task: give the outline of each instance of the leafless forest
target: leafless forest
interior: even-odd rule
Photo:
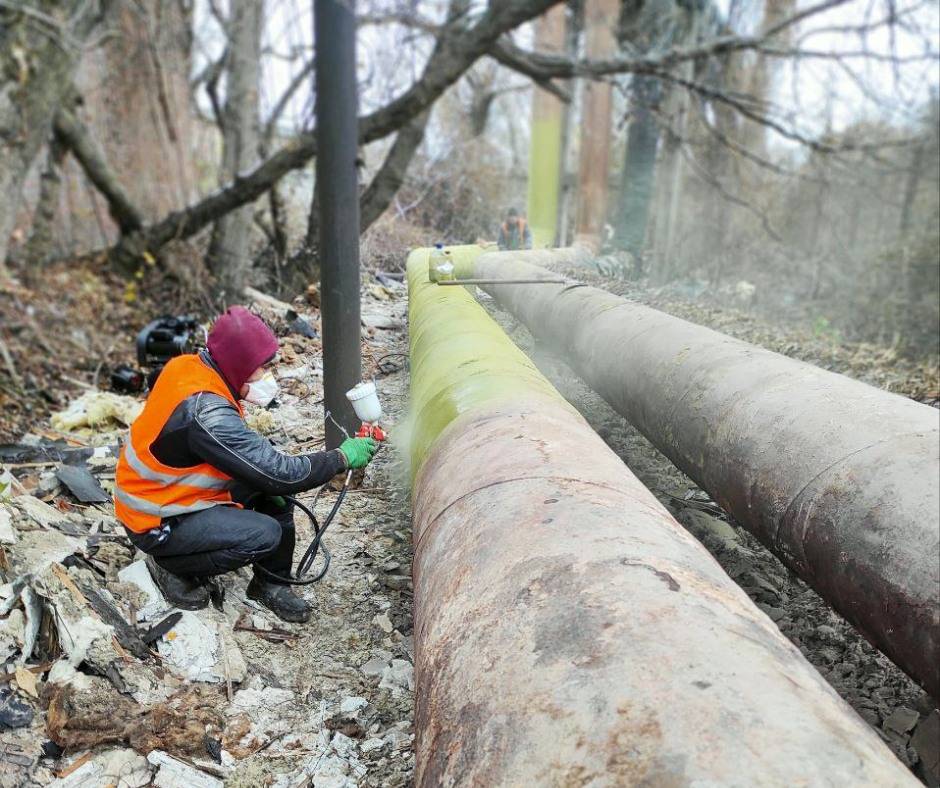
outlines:
[[[0,607],[0,694],[15,691],[37,716],[0,736],[0,785],[45,785],[102,761],[102,747],[120,746],[140,786],[155,775],[146,754],[161,749],[233,785],[403,786],[415,777],[415,635],[407,475],[389,450],[369,472],[335,535],[337,561],[314,601],[322,627],[273,629],[251,612],[213,621],[237,647],[241,676],[216,666],[211,702],[197,702],[200,691],[115,642],[71,669],[96,683],[94,699],[69,701],[81,682],[55,682],[49,668],[67,657],[54,623],[70,597],[108,588],[120,600],[119,572],[131,565],[135,553],[110,513],[75,502],[46,461],[23,448],[44,445],[92,451],[118,442],[127,424],[61,426],[70,402],[108,388],[111,373],[134,360],[136,332],[157,316],[190,314],[203,323],[231,304],[248,304],[280,334],[287,406],[252,424],[287,452],[324,445],[321,235],[317,172],[324,140],[317,125],[315,6],[322,0],[0,0],[0,453],[20,497],[42,499],[48,521],[4,501],[0,475]],[[356,17],[363,375],[377,378],[394,421],[409,409],[408,252],[435,244],[495,246],[509,208],[517,209],[538,248],[588,249],[591,259],[563,272],[607,292],[937,408],[940,403],[940,4],[932,0],[344,0]],[[696,537],[817,671],[922,783],[940,786],[940,714],[920,679],[878,651],[783,559],[741,528],[734,515],[591,390],[491,298],[480,302],[663,505]],[[218,734],[219,758],[188,734],[141,732],[140,714],[189,719]],[[31,598],[14,580],[43,574],[44,625],[19,659]],[[22,546],[60,527],[59,514],[72,522],[56,539],[89,540],[86,552]],[[56,556],[55,579],[28,564],[39,554]],[[110,492],[115,457],[94,472]],[[65,743],[53,757],[37,748],[44,738]],[[7,509],[16,529],[13,542],[1,536]],[[111,708],[120,732],[99,724]]]
[[[367,249],[388,266],[412,238],[461,242],[493,237],[506,205],[524,207],[532,84],[561,99],[565,122],[561,241],[573,239],[578,211],[577,166],[586,93],[598,84],[611,91],[607,197],[594,212],[612,273],[694,293],[737,294],[751,306],[800,318],[821,330],[889,346],[909,355],[937,352],[937,11],[934,3],[828,2],[622,3],[606,56],[588,52],[582,4],[567,6],[563,47],[545,51],[530,23],[553,2],[456,2],[359,2],[362,214]],[[112,267],[141,283],[154,269],[192,278],[230,296],[248,281],[289,293],[315,274],[317,226],[311,207],[317,145],[312,74],[315,56],[310,9],[298,0],[210,2],[10,2],[2,4],[3,61],[0,254],[10,272],[35,278],[49,263],[105,253]]]

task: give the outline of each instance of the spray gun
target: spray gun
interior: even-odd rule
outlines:
[[[352,405],[357,417],[362,423],[356,433],[356,437],[370,437],[379,442],[385,441],[389,435],[380,427],[378,423],[382,416],[382,408],[378,398],[376,387],[373,381],[367,381],[357,385],[345,394]]]
[[[310,520],[314,537],[298,564],[296,571],[293,575],[281,576],[257,564],[254,567],[264,575],[278,582],[291,585],[309,585],[322,579],[327,572],[331,561],[331,554],[322,541],[324,533],[335,517],[347,494],[353,471],[348,469],[342,487],[328,515],[321,526],[313,510],[323,488],[319,489],[308,507],[292,496],[281,496],[286,502],[302,511]],[[383,415],[374,381],[366,381],[347,391],[346,396],[362,423],[355,437],[370,437],[379,442],[385,441],[389,435],[377,424]],[[322,554],[322,568],[311,576],[310,572],[318,554]],[[327,411],[326,416],[349,437],[345,429]]]

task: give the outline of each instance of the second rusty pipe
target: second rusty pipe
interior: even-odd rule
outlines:
[[[780,355],[585,285],[489,286],[484,288],[548,347],[557,352],[598,393],[879,648],[937,699],[940,693],[940,411],[834,373]],[[485,278],[550,278],[558,275],[538,266],[576,260],[577,251],[485,254],[457,273]]]

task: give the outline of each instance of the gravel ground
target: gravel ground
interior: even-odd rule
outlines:
[[[394,449],[384,446],[367,470],[359,488],[349,493],[325,540],[333,555],[331,567],[323,581],[302,591],[315,610],[309,625],[280,625],[299,636],[288,643],[271,643],[253,632],[236,633],[251,676],[264,687],[287,689],[294,694],[282,714],[271,715],[267,740],[289,733],[284,739],[238,763],[235,775],[226,781],[226,786],[293,785],[284,778],[301,772],[317,774],[314,785],[410,786],[413,772],[413,668],[410,504],[407,493],[397,482],[403,477]],[[407,404],[408,372],[400,370],[375,379],[392,433]],[[373,357],[408,351],[404,330],[382,331],[366,346]],[[403,291],[388,301],[367,300],[370,308],[403,322],[407,303]],[[322,424],[322,405],[297,403],[304,424]],[[297,515],[298,545],[305,545],[311,536],[306,518]],[[316,507],[322,520],[336,493],[325,493]],[[330,748],[310,747],[307,742],[329,740]],[[323,770],[324,759],[333,758],[331,769]]]
[[[699,539],[743,590],[759,605],[839,693],[865,719],[908,767],[927,785],[938,785],[937,754],[940,744],[940,715],[929,697],[898,668],[872,646],[814,592],[715,503],[635,429],[583,383],[565,363],[536,342],[522,325],[484,296],[481,301],[548,378],[581,413],[604,440],[689,531]],[[868,346],[844,346],[827,339],[766,324],[745,313],[701,306],[614,282],[611,291],[630,290],[631,297],[668,312],[786,354],[928,402],[936,402],[930,368],[898,362],[889,351]]]
[[[224,779],[225,786],[292,788],[343,788],[411,785],[413,777],[413,669],[410,505],[396,451],[385,446],[353,486],[323,541],[332,553],[331,567],[322,581],[298,590],[315,610],[309,624],[285,624],[244,595],[251,574],[245,569],[223,576],[224,613],[203,610],[193,616],[234,640],[238,649],[211,650],[233,683],[196,684],[211,700],[212,713],[218,715],[218,753],[184,740],[173,745],[199,768]],[[58,756],[40,752],[40,744],[49,737],[47,700],[25,693],[18,684],[17,703],[26,703],[31,720],[13,730],[0,730],[0,786],[49,785],[56,775],[76,774],[61,788],[119,783],[104,776],[135,772],[135,782],[119,782],[123,786],[149,784],[154,775],[145,758],[152,753],[149,745],[135,745],[117,724],[113,733]],[[286,333],[281,342],[279,407],[269,410],[249,409],[248,423],[290,454],[317,451],[323,444],[322,374],[318,339]],[[406,324],[407,297],[403,285],[384,287],[369,283],[363,290],[363,317],[367,327],[363,342],[364,376],[375,376],[391,434],[407,405]],[[66,526],[83,537],[101,519],[115,541],[93,555],[106,576],[93,575],[82,561],[64,577],[88,580],[113,596],[128,621],[133,621],[136,587],[118,581],[117,572],[129,566],[135,556],[106,504],[102,509],[75,507],[61,491],[48,495],[52,507],[26,496],[51,514],[51,521],[69,518]],[[154,707],[177,688],[190,686],[163,663],[150,658],[128,661],[127,670],[156,680],[138,698],[134,714]],[[13,529],[0,558],[27,561],[29,537],[62,541],[58,521],[38,530],[19,510],[0,506],[0,516],[13,514]],[[172,782],[161,769],[154,784],[188,788],[206,776],[193,773]],[[298,557],[312,536],[308,518],[297,512]],[[126,702],[105,679],[95,677],[104,704]],[[315,508],[322,522],[339,492],[325,488]],[[6,637],[15,653],[23,636],[10,622],[24,614],[17,609],[0,624],[16,634]],[[75,437],[109,446],[120,432],[79,434]],[[48,665],[36,669],[40,687],[50,691],[54,682]],[[22,481],[34,489],[41,469],[21,468]],[[84,668],[66,682],[87,682],[93,670]],[[185,654],[201,652],[194,642]],[[268,318],[283,330],[282,318]],[[77,706],[88,708],[87,693]],[[310,504],[313,492],[299,497]],[[86,616],[78,626],[90,626]]]

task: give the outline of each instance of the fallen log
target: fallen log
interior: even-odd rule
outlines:
[[[875,645],[935,697],[940,696],[940,411],[752,345],[586,285],[488,285],[483,288],[571,366],[598,393],[741,524],[745,526]],[[486,254],[457,271],[457,276],[513,279],[557,276],[540,266],[570,260],[571,250]]]
[[[427,249],[409,257],[413,421],[410,442],[413,474],[417,785],[887,785],[915,784],[911,775],[711,557],[630,472],[463,288],[441,288],[427,282]],[[475,246],[451,249],[458,261],[480,252]]]

